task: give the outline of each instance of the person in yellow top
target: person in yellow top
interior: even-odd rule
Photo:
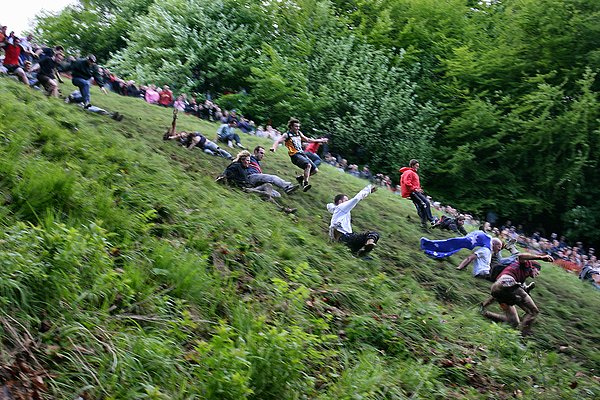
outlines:
[[[302,142],[319,143],[328,143],[328,138],[321,138],[317,139],[306,137],[300,130],[300,121],[295,118],[291,118],[288,122],[288,131],[275,141],[270,151],[275,152],[279,145],[283,142],[288,151],[288,154],[293,164],[304,170],[303,175],[296,176],[296,179],[302,186],[304,192],[310,189],[309,178],[318,172],[318,168],[311,159],[307,156],[302,147]]]

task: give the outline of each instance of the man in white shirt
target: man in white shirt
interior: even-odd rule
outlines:
[[[327,210],[333,214],[329,228],[329,235],[332,240],[341,242],[348,246],[353,253],[360,257],[366,256],[376,245],[379,238],[379,233],[372,231],[368,231],[361,233],[353,233],[351,225],[351,211],[358,203],[358,202],[366,197],[371,193],[375,192],[377,188],[370,185],[368,185],[350,200],[346,194],[338,194],[334,199],[334,203],[327,204]]]

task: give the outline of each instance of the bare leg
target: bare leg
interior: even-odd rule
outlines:
[[[521,331],[524,336],[531,334],[531,326],[534,321],[539,313],[539,310],[532,298],[527,294],[522,303],[519,304],[519,307],[525,311],[525,314],[521,323],[520,328]]]
[[[504,322],[508,323],[515,328],[517,328],[519,324],[519,317],[515,306],[511,306],[506,304],[500,303],[500,307],[504,310],[504,314],[500,314],[487,311],[483,311],[482,315],[487,318],[492,320],[496,322]]]
[[[309,164],[305,167],[304,172],[304,182],[307,183],[309,182],[309,180],[311,169],[311,165]]]

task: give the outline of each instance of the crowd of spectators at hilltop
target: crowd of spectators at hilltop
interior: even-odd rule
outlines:
[[[98,67],[100,78],[95,81],[105,88],[120,95],[134,97],[161,107],[169,107],[204,120],[228,125],[234,120],[234,127],[245,133],[276,141],[282,136],[282,132],[270,125],[258,126],[251,120],[246,118],[235,110],[224,110],[215,103],[209,94],[205,95],[182,93],[175,94],[167,84],[161,86],[151,83],[139,85],[134,80],[124,80],[106,68]],[[13,75],[27,85],[46,90],[49,95],[58,95],[58,84],[54,87],[46,83],[47,77],[42,75],[51,67],[56,67],[57,72],[61,72],[63,63],[71,63],[77,60],[73,57],[63,57],[63,49],[59,46],[52,47],[36,44],[32,35],[18,37],[12,33],[7,33],[7,26],[0,26],[0,54],[3,53],[0,74]],[[502,239],[515,239],[518,244],[532,252],[549,254],[566,270],[577,273],[582,280],[590,281],[600,290],[600,263],[592,247],[587,248],[579,241],[574,246],[568,245],[565,238],[554,233],[548,238],[543,237],[537,232],[530,236],[525,235],[521,226],[514,227],[508,220],[504,225],[490,228],[492,234]],[[358,166],[339,155],[331,152],[327,144],[320,148],[320,144],[311,144],[304,150],[319,155],[317,163],[325,163],[342,172],[369,181],[373,184],[391,191],[396,194],[400,195],[400,186],[394,183],[390,176],[372,172],[368,165]],[[465,225],[479,226],[480,222],[470,215],[462,214],[452,207],[442,205],[430,198],[433,207],[441,214],[452,218],[463,217]],[[52,57],[56,64],[48,63],[47,57]],[[230,141],[228,146],[233,147]],[[56,78],[61,79],[57,73]]]

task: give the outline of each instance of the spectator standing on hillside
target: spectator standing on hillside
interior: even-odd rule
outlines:
[[[293,164],[304,170],[303,175],[297,176],[296,179],[302,186],[305,192],[310,189],[309,178],[318,172],[318,168],[315,164],[305,153],[302,147],[302,142],[317,143],[327,143],[329,139],[325,138],[316,139],[307,137],[300,131],[300,121],[295,118],[291,118],[288,122],[288,131],[277,140],[273,144],[271,151],[274,152],[278,149],[279,144],[283,142],[288,150],[288,154]]]
[[[233,148],[233,142],[238,147],[242,149],[246,149],[241,143],[239,135],[235,133],[235,129],[237,125],[237,120],[232,119],[228,122],[223,124],[218,128],[217,133],[218,141],[222,142],[227,143],[228,147]]]
[[[430,204],[421,187],[418,172],[420,165],[419,161],[415,159],[411,159],[408,167],[403,167],[399,170],[401,174],[400,184],[401,186],[401,194],[403,198],[410,198],[417,210],[417,212],[421,220],[421,225],[423,228],[427,228],[427,221],[428,219],[433,226],[436,222],[438,220],[432,216]]]
[[[515,328],[519,328],[523,336],[531,334],[531,326],[540,311],[529,294],[530,290],[535,286],[534,282],[525,286],[525,282],[528,277],[534,278],[539,275],[541,267],[539,263],[532,260],[541,260],[549,262],[553,262],[553,258],[547,255],[520,254],[517,260],[502,270],[491,287],[491,297],[481,304],[481,312],[483,316],[497,322],[506,322]],[[493,313],[484,309],[494,301],[498,301],[504,314]],[[517,305],[526,312],[521,322],[516,307]]]
[[[327,204],[327,209],[332,215],[329,230],[329,235],[332,240],[343,243],[350,248],[353,253],[360,257],[367,255],[376,245],[379,239],[379,233],[372,231],[368,231],[361,233],[353,233],[351,222],[351,211],[358,203],[358,202],[377,190],[376,186],[368,185],[350,200],[347,195],[342,193],[335,196],[333,203]]]
[[[93,55],[89,55],[88,57],[75,60],[68,66],[64,69],[71,71],[73,85],[77,86],[83,98],[84,104],[84,108],[88,108],[91,107],[90,98],[90,81],[93,76],[96,83],[100,86],[100,90],[105,94],[108,94],[104,87],[104,82],[99,72],[98,66],[96,63],[96,57]]]

